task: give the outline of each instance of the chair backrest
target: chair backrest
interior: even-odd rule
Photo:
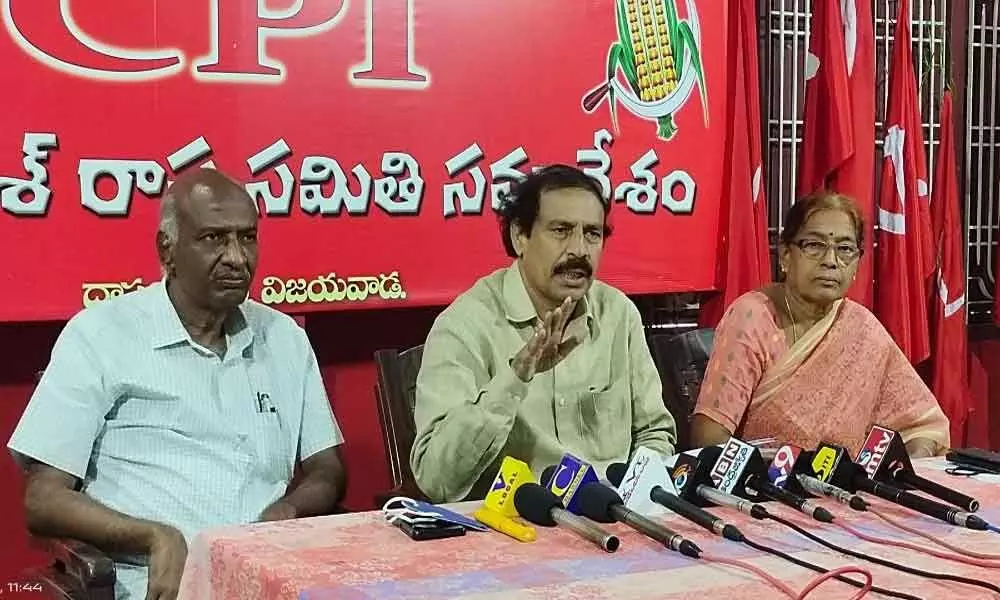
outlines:
[[[690,418],[698,398],[700,388],[712,349],[714,338],[714,329],[698,329],[680,334],[654,334],[649,337],[650,350],[660,376],[663,389],[664,403],[677,422],[678,432],[678,452],[691,448]]]
[[[409,459],[410,453],[415,437],[414,407],[415,403],[416,381],[422,358],[423,346],[419,345],[402,352],[394,350],[381,350],[376,352],[374,358],[377,371],[377,383],[376,392],[383,433],[384,446],[390,467],[394,487],[413,480]]]

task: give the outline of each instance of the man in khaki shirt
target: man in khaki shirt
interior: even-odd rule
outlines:
[[[417,433],[410,460],[417,484],[435,503],[484,498],[502,458],[507,455],[526,461],[537,475],[568,452],[592,463],[602,477],[608,463],[627,462],[635,449],[643,445],[669,456],[674,450],[676,423],[664,407],[659,376],[648,350],[638,310],[623,293],[593,278],[610,229],[606,223],[610,206],[602,200],[600,186],[578,169],[557,164],[526,177],[500,209],[504,247],[516,262],[483,278],[459,297],[437,318],[428,336],[417,381],[415,416]]]

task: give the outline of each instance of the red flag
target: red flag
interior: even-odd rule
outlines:
[[[860,257],[855,282],[847,294],[856,301],[871,308],[873,300],[872,276],[874,219],[875,103],[874,27],[871,3],[854,0],[822,0],[815,3],[811,26],[810,48],[806,64],[806,87],[803,144],[800,160],[799,194],[803,195],[824,188],[852,197],[857,203],[865,223],[864,253]]]
[[[936,242],[937,270],[937,293],[933,299],[930,314],[930,329],[933,341],[932,356],[931,389],[950,421],[952,447],[964,447],[965,423],[971,409],[971,401],[968,380],[968,369],[963,238],[960,228],[958,185],[953,125],[951,92],[947,90],[942,101],[940,120],[941,126],[940,151],[931,206],[933,238]]]
[[[909,20],[909,0],[900,0],[889,83],[889,95],[883,147],[882,177],[878,200],[880,232],[877,259],[879,284],[876,288],[876,306],[878,317],[911,362],[917,364],[928,357],[930,350],[927,321],[927,289],[925,285],[926,266],[933,264],[925,249],[930,243],[925,234],[925,203],[918,192],[918,179],[926,180],[923,145],[917,88],[912,62]],[[930,229],[928,217],[926,231]]]
[[[845,43],[845,53],[851,102],[851,125],[856,143],[853,154],[833,173],[830,188],[855,199],[865,222],[864,252],[859,260],[855,282],[849,290],[849,297],[871,309],[874,300],[873,277],[875,206],[875,48],[874,25],[871,1],[845,0],[841,4]]]
[[[737,297],[771,281],[771,272],[767,228],[768,219],[763,180],[761,138],[760,95],[758,72],[756,3],[752,0],[729,0],[728,56],[732,57],[728,89],[734,90],[728,108],[727,154],[730,158],[726,178],[726,201],[722,208],[722,229],[717,280],[720,291],[703,305],[699,319],[702,326],[709,327],[716,325],[726,309]]]
[[[828,187],[830,176],[856,151],[851,119],[851,110],[844,31],[839,0],[815,0],[813,6],[809,46],[805,62],[806,85],[802,147],[799,159],[799,195],[804,196],[814,191]]]

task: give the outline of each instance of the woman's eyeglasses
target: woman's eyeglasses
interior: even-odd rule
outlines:
[[[863,250],[859,248],[854,244],[846,243],[829,244],[820,240],[810,239],[799,239],[792,243],[799,248],[806,257],[814,260],[818,260],[824,258],[832,247],[838,260],[845,264],[849,264],[855,260],[862,254]]]

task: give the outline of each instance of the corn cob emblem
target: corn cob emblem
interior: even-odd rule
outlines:
[[[687,20],[678,19],[675,0],[615,0],[618,40],[609,48],[606,81],[587,93],[583,100],[584,111],[591,112],[607,97],[614,129],[618,129],[616,103],[621,102],[632,114],[658,122],[658,138],[670,140],[677,131],[673,115],[684,103],[695,85],[699,87],[704,119],[708,119],[707,99],[700,50],[700,33],[697,13],[692,0],[686,0]],[[624,77],[626,84],[618,79],[619,70]]]

